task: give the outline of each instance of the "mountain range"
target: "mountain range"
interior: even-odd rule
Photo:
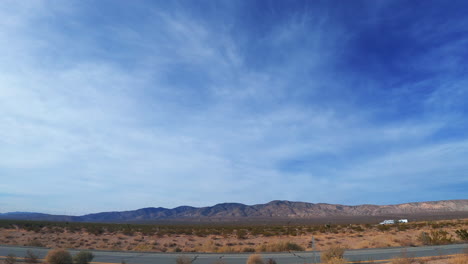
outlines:
[[[0,219],[37,220],[46,221],[91,222],[146,222],[169,221],[203,221],[212,222],[270,220],[298,220],[329,219],[366,217],[370,218],[383,217],[397,217],[447,215],[456,215],[468,218],[468,199],[463,200],[452,200],[406,203],[393,205],[375,205],[367,204],[354,206],[335,204],[282,201],[276,200],[264,204],[248,205],[237,203],[223,203],[205,207],[182,206],[171,209],[160,207],[156,208],[152,207],[129,211],[106,212],[77,216],[59,215],[25,212],[17,212],[0,214]]]

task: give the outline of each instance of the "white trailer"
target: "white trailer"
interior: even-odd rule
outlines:
[[[385,220],[381,222],[380,221],[380,225],[393,224],[395,224],[395,220]]]

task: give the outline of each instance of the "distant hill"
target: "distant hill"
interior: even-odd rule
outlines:
[[[11,213],[6,213],[0,214],[0,219],[7,219],[26,220],[47,221],[67,221],[71,222],[75,221],[80,222],[79,217],[75,216],[57,215],[53,215],[40,213],[26,212],[9,212]]]
[[[248,205],[237,203],[224,203],[202,208],[182,206],[170,209],[160,207],[156,208],[152,207],[130,211],[112,212],[106,212],[77,216],[55,215],[36,213],[24,213],[20,212],[0,214],[0,219],[34,220],[49,221],[92,222],[140,222],[163,221],[230,221],[281,220],[298,220],[352,217],[406,216],[417,215],[439,215],[459,213],[468,217],[468,200],[452,200],[408,203],[393,205],[362,205],[352,206],[335,204],[280,201],[272,201],[266,204]]]

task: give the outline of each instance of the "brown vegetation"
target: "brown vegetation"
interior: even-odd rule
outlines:
[[[252,256],[251,254],[247,260],[246,264],[264,264],[263,260],[261,256],[262,255],[257,254],[253,254]]]
[[[191,263],[191,259],[185,256],[180,256],[176,258],[176,264],[189,264]]]
[[[71,254],[67,251],[63,249],[56,249],[49,251],[46,257],[46,263],[51,264],[72,264],[73,262]]]
[[[454,257],[450,260],[450,264],[468,264],[468,254],[461,254],[463,255],[458,255]]]
[[[344,256],[345,248],[341,247],[333,247],[329,249],[322,252],[321,259],[322,262],[331,264],[335,264],[346,263],[346,259],[345,261],[343,257]]]

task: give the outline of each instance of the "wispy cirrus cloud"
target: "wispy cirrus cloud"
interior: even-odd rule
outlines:
[[[203,11],[192,3],[172,4],[143,3],[136,5],[118,1],[110,12],[106,9],[107,3],[72,2],[51,4],[48,0],[28,3],[7,2],[0,10],[0,48],[3,52],[0,68],[0,174],[6,179],[0,184],[2,191],[16,195],[2,202],[2,211],[37,211],[79,214],[107,210],[133,209],[146,206],[206,205],[227,201],[258,203],[276,199],[345,203],[391,203],[421,200],[464,198],[463,190],[453,190],[451,183],[466,184],[466,113],[463,102],[466,80],[460,58],[465,56],[461,47],[465,40],[461,35],[454,41],[439,39],[437,46],[432,45],[438,34],[427,39],[419,38],[421,29],[415,26],[399,31],[398,22],[374,14],[388,11],[392,6],[368,6],[361,21],[350,21],[351,31],[344,16],[337,16],[349,6],[336,9],[323,5],[278,7],[274,4],[264,11],[254,3],[202,3]],[[389,30],[388,38],[372,44],[362,42],[373,38],[380,26]],[[387,62],[385,49],[392,42],[401,43]],[[452,22],[450,28],[457,32],[464,22]],[[411,46],[425,48],[413,54],[407,52]],[[411,19],[403,11],[399,18]],[[439,35],[449,30],[441,26]],[[435,192],[435,186],[447,186]]]

